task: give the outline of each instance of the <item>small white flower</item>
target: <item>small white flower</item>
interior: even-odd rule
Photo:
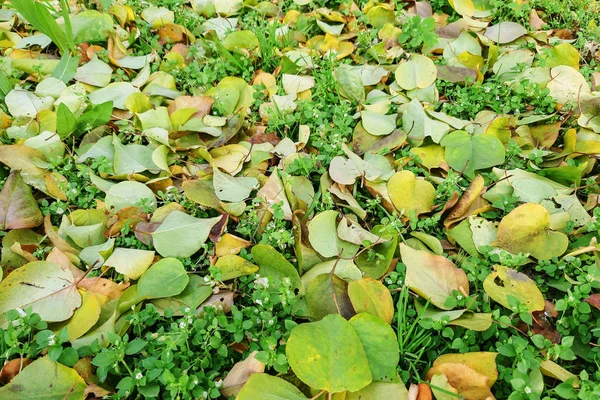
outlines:
[[[461,300],[463,299],[463,296],[461,295],[457,295],[456,299],[460,301]]]
[[[187,324],[183,321],[179,323],[179,327],[183,329],[184,328],[185,328]]]
[[[190,307],[186,307],[184,311],[186,312],[184,313],[188,313],[192,310],[191,309]]]
[[[530,394],[532,391],[532,389],[528,386],[527,385],[524,389],[525,393]]]
[[[62,215],[64,212],[65,211],[61,208],[58,208],[56,211],[57,214]]]
[[[221,387],[223,383],[222,379],[218,379],[214,381],[215,387],[219,388]]]
[[[263,305],[262,301],[257,299],[256,301],[255,299],[255,303],[259,305]]]
[[[135,376],[135,379],[138,380],[142,379],[143,378],[143,374],[141,372],[137,372]]]

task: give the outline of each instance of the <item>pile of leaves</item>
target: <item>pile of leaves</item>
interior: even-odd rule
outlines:
[[[0,10],[0,232],[1,236],[0,305],[0,398],[47,398],[277,399],[596,399],[600,397],[600,169],[597,162],[600,157],[600,33],[597,0],[436,0],[426,1],[322,0],[60,1],[7,0]]]

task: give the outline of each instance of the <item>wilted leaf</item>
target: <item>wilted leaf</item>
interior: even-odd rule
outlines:
[[[444,304],[447,298],[452,295],[453,290],[469,295],[469,282],[464,271],[456,267],[453,262],[442,256],[433,255],[425,251],[414,250],[404,244],[400,244],[400,249],[402,261],[406,266],[406,278],[405,283],[413,290],[439,308],[446,310],[451,309]]]
[[[139,279],[150,266],[154,259],[155,251],[150,251],[137,249],[119,248],[115,248],[109,258],[105,261],[104,265],[107,267],[113,267],[118,272],[133,280]]]
[[[554,232],[550,230],[550,215],[546,209],[541,205],[528,203],[520,206],[512,211],[501,220],[498,229],[498,233],[496,244],[504,249],[513,253],[528,253],[540,260],[545,260],[562,255],[566,251],[568,244],[568,240],[567,236],[559,232]]]
[[[222,281],[226,281],[237,278],[237,277],[249,275],[258,271],[260,268],[245,259],[236,255],[229,255],[220,256],[214,266],[219,269],[220,275]]]
[[[511,299],[517,300],[526,306],[530,312],[543,310],[545,305],[544,298],[534,281],[524,274],[497,264],[494,271],[484,280],[483,287],[486,293],[493,299],[508,309],[512,309],[513,303]]]
[[[43,222],[43,217],[41,212],[29,186],[22,179],[20,173],[16,171],[12,171],[9,176],[0,192],[0,229],[14,229],[33,228],[38,226]]]
[[[75,400],[84,398],[84,391],[87,386],[84,380],[77,373],[74,369],[67,367],[62,364],[50,360],[48,355],[38,359],[29,365],[7,385],[0,388],[0,397],[17,400],[33,399],[40,398],[41,393],[45,397],[51,399],[56,399]]]
[[[435,195],[435,188],[428,182],[423,179],[417,179],[412,172],[406,170],[398,172],[391,177],[387,185],[389,196],[395,207],[402,215],[409,216],[413,211],[416,216],[420,214],[429,212],[434,203]]]
[[[394,311],[394,304],[389,290],[380,282],[371,278],[364,278],[349,283],[348,288],[348,295],[352,303],[354,310],[358,313],[368,313],[378,317],[386,323],[391,324]]]
[[[348,294],[348,283],[336,275],[325,273],[317,276],[311,280],[306,289],[305,296],[309,313],[313,319],[319,320],[331,314],[339,314],[348,319],[356,314]]]
[[[0,283],[0,313],[18,308],[25,309],[30,306],[34,312],[38,313],[43,320],[50,322],[64,321],[72,316],[74,311],[81,305],[81,296],[76,288],[73,276],[69,270],[51,262],[35,261],[27,264],[14,271]]]

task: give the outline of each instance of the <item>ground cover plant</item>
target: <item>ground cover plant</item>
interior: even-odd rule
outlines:
[[[429,1],[260,0],[123,0],[61,1],[4,0],[0,12],[0,239],[0,399],[339,399],[600,399],[600,180],[600,71],[599,4],[594,0],[433,0]]]

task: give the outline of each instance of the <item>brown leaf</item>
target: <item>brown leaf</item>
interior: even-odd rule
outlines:
[[[490,207],[489,203],[481,197],[485,192],[484,180],[481,175],[477,175],[473,180],[456,205],[451,211],[443,223],[447,229],[450,229],[458,223],[471,215],[475,215],[481,212],[487,211]]]
[[[88,400],[93,399],[100,399],[104,398],[112,393],[112,392],[108,390],[94,384],[89,384],[87,388],[84,391],[84,395]],[[91,398],[90,395],[94,395]]]
[[[448,362],[434,366],[427,372],[426,379],[431,379],[432,376],[440,373],[446,376],[449,384],[460,392],[475,388],[489,388],[489,383],[490,379],[485,375],[462,363],[452,363]]]
[[[126,282],[116,283],[111,280],[99,277],[94,277],[92,278],[85,278],[80,281],[77,285],[77,287],[87,290],[89,292],[96,293],[105,296],[110,300],[118,299],[126,289],[130,286],[130,282],[124,283]]]
[[[16,375],[20,373],[23,368],[24,368],[32,362],[32,360],[25,358],[17,358],[7,362],[0,371],[0,382],[4,385],[8,384]]]
[[[205,307],[214,307],[222,310],[226,313],[230,312],[233,304],[235,293],[227,290],[223,290],[216,294],[214,294],[199,306],[198,311],[200,314]]]
[[[46,261],[53,262],[60,265],[63,269],[67,269],[71,271],[75,280],[82,278],[85,274],[85,272],[76,267],[71,261],[67,254],[66,254],[56,247],[54,247],[50,252],[47,257]]]
[[[532,330],[534,334],[540,334],[553,343],[557,344],[561,342],[561,335],[554,327],[550,322],[545,312],[539,311],[532,312],[533,321]]]
[[[33,195],[31,188],[23,180],[19,172],[12,170],[0,193],[0,230],[10,229],[33,228],[39,226],[43,220],[43,216]]]
[[[252,374],[265,372],[265,364],[257,360],[255,357],[258,351],[254,351],[244,360],[236,363],[228,373],[223,381],[221,392],[225,397],[237,396],[242,387],[249,379]]]
[[[176,43],[184,41],[187,37],[185,34],[185,28],[180,25],[172,24],[166,24],[161,26],[157,32],[157,33],[160,38],[159,43],[163,45],[167,43]]]
[[[546,23],[540,18],[535,9],[531,9],[530,12],[529,19],[529,23],[531,27],[535,30],[541,30]]]
[[[584,301],[588,303],[597,309],[600,310],[600,294],[594,294],[585,299]]]
[[[142,212],[138,207],[131,206],[120,209],[115,216],[111,217],[108,223],[108,228],[105,230],[104,235],[109,238],[112,237],[118,237],[121,233],[121,229],[128,225],[134,229],[138,223],[146,220],[146,213]]]
[[[143,243],[147,245],[151,246],[153,245],[152,234],[161,224],[156,222],[139,222],[135,228],[135,237]]]
[[[179,96],[168,106],[168,110],[171,115],[174,112],[179,109],[188,108],[194,108],[198,110],[193,117],[202,118],[210,113],[211,108],[214,102],[214,98],[209,96]]]
[[[210,232],[209,235],[210,240],[214,243],[217,243],[219,240],[224,231],[228,221],[228,214],[222,214],[222,216],[220,220],[212,227]]]

